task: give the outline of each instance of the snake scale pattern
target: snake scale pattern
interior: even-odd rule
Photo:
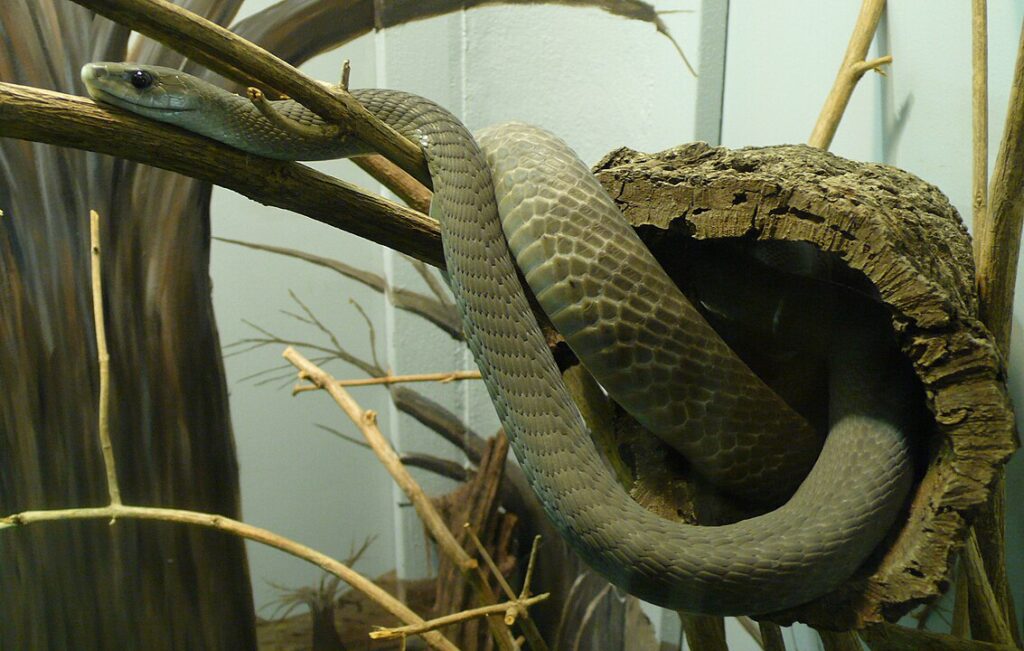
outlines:
[[[615,584],[643,599],[668,608],[716,615],[761,614],[795,606],[834,590],[864,562],[896,519],[911,484],[911,467],[905,430],[907,392],[894,369],[896,350],[891,332],[864,326],[862,313],[837,302],[822,307],[833,327],[829,358],[829,432],[824,442],[730,351],[652,258],[588,170],[564,143],[541,129],[516,123],[480,133],[481,149],[466,128],[445,109],[423,98],[397,91],[365,90],[352,93],[368,110],[423,148],[435,189],[430,213],[440,222],[448,274],[468,342],[513,449],[546,512],[579,554]],[[518,279],[510,245],[537,298],[585,365],[627,411],[682,454],[714,484],[737,496],[779,506],[762,515],[724,526],[702,527],[666,520],[640,507],[614,479],[591,441],[588,428],[568,393]],[[370,153],[357,143],[295,138],[265,119],[247,100],[175,70],[132,64],[98,63],[83,67],[82,77],[93,99],[191,130],[261,156],[291,160],[326,159]],[[306,124],[323,124],[318,117],[293,101],[274,103],[280,114]]]

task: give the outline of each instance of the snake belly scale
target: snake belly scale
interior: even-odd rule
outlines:
[[[442,107],[420,97],[396,91],[368,90],[352,92],[369,111],[423,148],[435,189],[430,214],[439,220],[450,282],[469,344],[514,451],[549,517],[581,556],[614,583],[645,600],[673,609],[720,615],[761,614],[798,605],[839,587],[876,547],[898,514],[910,485],[910,463],[902,421],[904,391],[892,388],[892,333],[862,332],[853,313],[834,319],[844,345],[833,346],[830,361],[830,431],[819,453],[814,433],[726,349],[697,311],[683,300],[623,220],[608,227],[603,221],[618,214],[613,203],[566,145],[541,129],[518,124],[481,134],[486,156],[463,125]],[[713,482],[735,494],[774,503],[793,493],[786,502],[766,514],[729,525],[705,528],[666,520],[641,508],[615,480],[594,447],[586,425],[568,393],[518,279],[497,206],[501,203],[508,234],[535,294],[589,369],[638,420],[680,451]],[[300,142],[265,119],[247,100],[175,70],[134,64],[100,63],[83,67],[82,78],[94,99],[180,126],[261,156],[292,160],[335,158],[369,153],[356,142]],[[284,115],[314,125],[321,119],[292,101],[275,103]],[[558,234],[559,222],[579,235],[574,239]]]

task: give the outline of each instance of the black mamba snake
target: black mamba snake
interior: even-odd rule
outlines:
[[[488,129],[477,142],[450,113],[426,99],[397,91],[363,90],[352,94],[381,120],[423,147],[435,190],[430,213],[440,221],[450,283],[469,344],[514,451],[549,516],[582,557],[622,589],[667,608],[718,615],[759,614],[796,606],[840,586],[877,546],[898,514],[911,483],[911,466],[904,429],[906,394],[892,371],[896,345],[890,330],[863,327],[860,311],[837,303],[818,307],[834,329],[829,355],[829,433],[822,448],[814,431],[735,356],[657,264],[591,174],[564,143],[538,128],[517,124]],[[564,384],[518,279],[509,246],[542,306],[588,369],[629,413],[684,455],[713,483],[733,494],[779,508],[734,524],[706,528],[662,519],[636,504],[606,468]],[[300,137],[283,131],[260,114],[248,100],[170,68],[98,62],[83,67],[82,78],[94,99],[190,130],[260,156],[290,160],[341,158],[370,152],[357,143]],[[321,119],[294,101],[275,102],[281,115],[306,124],[322,124]]]

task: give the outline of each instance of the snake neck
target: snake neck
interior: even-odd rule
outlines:
[[[202,107],[198,110],[182,111],[166,121],[238,149],[267,158],[291,161],[329,160],[371,153],[371,149],[354,138],[330,138],[307,136],[286,131],[263,116],[247,97],[227,92],[211,85],[211,91],[201,93]],[[305,126],[321,127],[326,124],[322,118],[294,100],[280,100],[271,102],[273,109],[287,119]]]

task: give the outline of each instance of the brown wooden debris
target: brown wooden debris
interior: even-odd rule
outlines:
[[[513,514],[499,511],[499,497],[508,450],[508,441],[502,431],[489,441],[473,478],[450,493],[437,499],[435,503],[459,543],[467,550],[474,548],[463,525],[468,522],[505,576],[509,576],[516,568],[514,535],[517,517]],[[441,615],[461,611],[478,605],[462,571],[446,557],[441,556],[437,577],[434,613]],[[468,651],[492,649],[494,643],[483,622],[477,618],[460,625],[457,630],[453,627],[445,630],[445,634],[461,649]],[[497,582],[489,577],[496,594],[501,594]]]

